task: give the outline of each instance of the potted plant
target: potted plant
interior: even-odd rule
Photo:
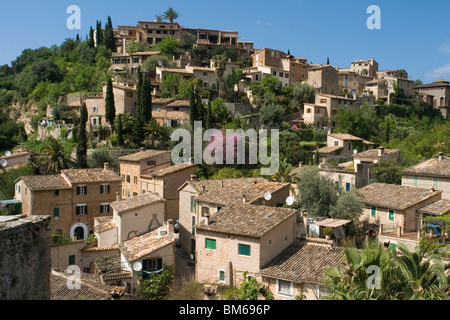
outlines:
[[[327,240],[331,240],[331,238],[334,234],[333,228],[329,227],[324,227],[322,230],[323,235],[324,235]]]

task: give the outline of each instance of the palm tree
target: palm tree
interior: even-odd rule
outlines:
[[[276,174],[272,176],[272,180],[274,181],[283,182],[293,182],[293,176],[289,173],[292,171],[293,167],[287,160],[285,157],[278,162],[279,163],[278,170]]]
[[[226,68],[227,63],[227,59],[225,55],[221,54],[217,55],[212,58],[216,74],[217,74],[219,81],[219,97],[221,97],[223,89],[223,78]]]
[[[163,15],[155,15],[155,22],[161,23],[161,21],[162,23],[164,18]]]
[[[405,299],[419,299],[433,292],[442,289],[443,292],[448,289],[448,280],[445,274],[445,268],[439,255],[437,254],[431,254],[427,256],[427,252],[430,245],[424,247],[419,245],[416,248],[414,252],[409,251],[405,244],[399,243],[397,247],[401,251],[401,256],[395,256],[395,259],[399,267],[399,275],[402,281],[403,287],[403,295]]]
[[[155,140],[159,139],[161,138],[163,133],[162,132],[161,127],[155,119],[152,119],[144,125],[144,129],[145,133],[149,138],[151,142],[151,145],[154,149],[155,145]]]
[[[43,143],[45,144],[41,153],[33,158],[33,162],[35,166],[39,168],[42,173],[47,174],[59,174],[61,170],[65,169],[76,168],[76,161],[74,160],[65,152],[63,144],[51,136]]]
[[[173,24],[174,20],[178,19],[179,17],[179,13],[178,13],[171,7],[165,11],[163,15],[163,18],[169,20],[171,24],[171,34],[173,38]]]

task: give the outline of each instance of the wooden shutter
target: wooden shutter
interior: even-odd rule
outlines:
[[[250,256],[250,246],[248,245],[239,244],[238,247],[238,253],[239,255]]]

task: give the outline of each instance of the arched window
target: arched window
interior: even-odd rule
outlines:
[[[85,237],[84,231],[83,227],[79,226],[80,227],[75,228],[74,233],[75,236],[76,234],[77,240],[83,240]]]

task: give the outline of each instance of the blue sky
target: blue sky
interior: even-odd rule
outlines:
[[[114,25],[136,25],[138,20],[153,20],[155,15],[163,13],[171,5],[180,15],[178,21],[182,26],[239,31],[240,40],[253,41],[258,49],[266,47],[286,51],[298,57],[307,57],[309,62],[325,64],[328,56],[332,65],[344,68],[350,66],[350,62],[360,58],[369,59],[373,57],[380,63],[380,69],[405,68],[413,78],[430,82],[442,77],[450,80],[450,31],[448,16],[450,9],[450,0],[421,1],[415,0],[276,0],[233,0],[217,1],[195,0],[144,1],[92,0],[48,0],[42,1],[18,0],[14,1],[2,1],[0,16],[1,39],[0,64],[10,64],[24,49],[63,43],[65,38],[75,37],[78,32],[84,40],[91,25],[95,27],[96,20],[101,20],[103,25],[110,15]],[[69,5],[78,5],[81,9],[81,30],[69,30],[65,24],[69,16],[66,12]],[[370,5],[378,5],[381,10],[381,30],[369,30],[365,24],[370,15],[365,12]]]

